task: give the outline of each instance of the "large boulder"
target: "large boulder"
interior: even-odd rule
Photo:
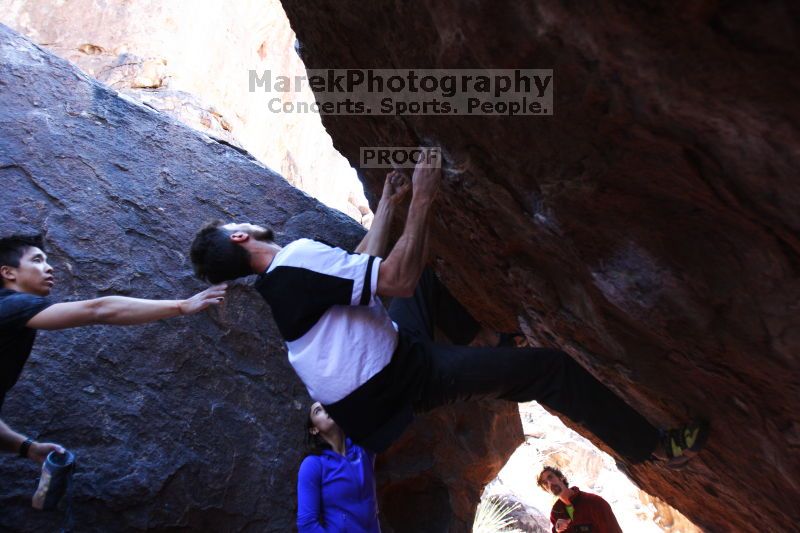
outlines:
[[[800,275],[800,185],[796,177],[800,162],[800,61],[798,4],[791,2],[565,2],[550,0],[498,4],[490,1],[379,2],[283,0],[307,68],[553,68],[555,84],[555,115],[546,117],[416,116],[326,116],[323,120],[337,147],[351,162],[359,161],[359,147],[416,145],[420,140],[441,146],[446,154],[444,188],[438,203],[431,244],[449,288],[478,318],[497,329],[525,331],[534,343],[562,347],[660,427],[698,415],[711,419],[714,428],[706,451],[683,473],[653,465],[633,467],[630,475],[646,490],[673,504],[697,524],[712,531],[790,531],[800,522],[800,419]],[[374,198],[381,184],[380,171],[365,169],[360,175]]]
[[[236,282],[225,305],[200,315],[133,327],[96,326],[41,334],[19,384],[8,394],[2,416],[12,427],[41,439],[60,442],[77,453],[79,465],[75,476],[74,505],[77,531],[111,531],[173,527],[207,530],[287,531],[292,527],[296,474],[308,401],[306,392],[288,364],[282,342],[264,301],[243,282]],[[192,274],[188,258],[188,246],[198,226],[212,218],[261,220],[278,230],[281,242],[308,235],[352,247],[364,232],[350,217],[322,206],[245,153],[215,141],[146,106],[127,100],[0,24],[0,173],[3,234],[34,229],[43,231],[57,282],[54,299],[71,300],[114,294],[151,298],[183,298],[204,287]],[[39,473],[31,463],[4,456],[0,460],[0,530],[51,531],[60,523],[59,515],[31,510],[30,497]]]

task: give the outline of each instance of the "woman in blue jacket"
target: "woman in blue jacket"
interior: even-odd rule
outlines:
[[[333,421],[320,403],[316,401],[311,407],[307,423],[306,441],[308,446],[308,454],[300,466],[298,477],[298,508],[297,525],[299,532],[328,533],[350,532],[359,533],[380,533],[373,467],[374,455],[348,440],[339,426]]]

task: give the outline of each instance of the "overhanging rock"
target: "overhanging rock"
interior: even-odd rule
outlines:
[[[631,474],[645,490],[666,500],[709,531],[790,531],[800,522],[800,419],[800,183],[797,178],[800,163],[800,57],[797,44],[800,16],[796,3],[655,3],[538,1],[534,2],[376,2],[283,0],[308,69],[509,68],[554,69],[556,113],[551,117],[409,116],[326,116],[323,120],[339,151],[355,164],[361,147],[440,145],[446,154],[445,182],[437,207],[432,245],[448,287],[480,320],[504,331],[524,330],[534,343],[563,347],[657,425],[668,426],[698,414],[712,419],[713,431],[707,450],[685,471],[677,473],[656,466],[634,467]],[[361,174],[367,190],[377,199],[382,173],[367,169]]]

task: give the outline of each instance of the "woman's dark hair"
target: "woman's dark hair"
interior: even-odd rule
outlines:
[[[329,443],[323,439],[319,432],[313,435],[310,430],[314,427],[310,409],[306,419],[305,428],[305,452],[304,456],[315,455],[321,455],[324,450],[330,450],[332,449]]]
[[[218,219],[205,225],[196,235],[191,245],[190,256],[196,275],[201,279],[215,284],[252,274],[250,263],[250,254],[245,248],[230,240],[230,232],[221,227],[225,224]]]
[[[21,258],[29,248],[34,247],[44,250],[43,239],[41,235],[14,235],[0,239],[0,266],[8,266],[16,268],[19,267]]]

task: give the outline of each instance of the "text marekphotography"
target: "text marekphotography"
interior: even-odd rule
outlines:
[[[552,69],[466,69],[310,69],[305,76],[280,76],[268,70],[261,71],[249,70],[248,83],[250,93],[265,93],[267,109],[275,113],[316,113],[328,115],[537,115],[546,116],[553,115],[554,78]],[[304,101],[297,94],[309,90],[313,91],[314,102]]]

